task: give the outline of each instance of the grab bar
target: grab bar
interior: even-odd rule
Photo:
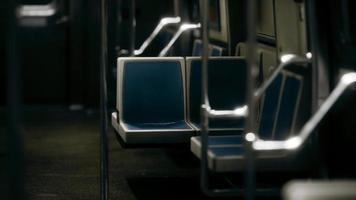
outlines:
[[[288,54],[281,57],[281,64],[274,71],[272,75],[265,81],[262,84],[253,94],[254,94],[254,98],[260,98],[266,91],[273,82],[277,77],[280,72],[286,67],[292,64],[307,64],[311,63],[311,56],[309,53],[304,57],[293,54]],[[208,117],[215,118],[238,118],[247,117],[249,112],[247,111],[249,110],[247,105],[245,105],[238,107],[233,110],[214,110],[210,108],[211,107],[206,105],[201,108],[206,112]],[[209,101],[208,104],[209,106]]]
[[[351,72],[343,75],[339,82],[335,88],[326,100],[320,107],[316,112],[306,123],[302,128],[300,132],[297,136],[290,137],[289,139],[279,141],[271,140],[264,140],[260,139],[253,133],[248,133],[249,137],[245,137],[246,141],[252,142],[252,146],[254,150],[260,151],[273,150],[293,150],[297,149],[303,145],[312,133],[312,132],[320,122],[324,118],[327,113],[346,90],[348,88],[356,82],[356,72]]]
[[[178,38],[179,38],[181,34],[188,30],[191,30],[196,29],[201,27],[201,24],[199,23],[195,24],[182,24],[179,29],[175,34],[173,37],[163,50],[159,53],[159,57],[161,57],[166,56],[168,52],[174,44]]]
[[[210,109],[206,110],[210,118],[239,118],[246,117],[248,114],[248,109],[247,105],[243,105],[245,106],[237,107],[236,109],[232,110],[216,110]]]
[[[255,98],[257,98],[261,97],[272,83],[277,77],[281,70],[288,66],[292,64],[307,64],[311,63],[311,58],[310,54],[307,54],[306,57],[302,57],[294,54],[288,54],[281,57],[281,64],[277,67],[269,78],[265,81],[263,83],[254,93]]]
[[[165,26],[172,24],[176,24],[181,22],[181,18],[179,17],[165,17],[167,18],[162,18],[159,23],[148,38],[146,39],[140,47],[139,49],[135,50],[134,51],[134,55],[137,56],[142,54],[145,50],[152,42],[154,39]]]

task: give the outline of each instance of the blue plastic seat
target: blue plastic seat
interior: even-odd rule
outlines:
[[[209,70],[208,74],[210,103],[212,108],[218,110],[230,110],[246,104],[245,96],[246,92],[246,63],[245,59],[234,57],[214,57],[209,60]],[[188,114],[189,122],[198,130],[200,130],[200,118],[201,96],[201,58],[186,58],[187,67],[188,91]],[[215,119],[210,121],[210,127],[212,131],[235,131],[235,133],[238,129],[240,134],[244,126],[244,120],[219,119]]]
[[[262,100],[262,104],[259,121],[258,134],[261,139],[268,139],[281,140],[289,137],[307,120],[308,116],[307,112],[310,111],[310,102],[309,104],[310,91],[307,86],[310,80],[303,76],[284,70],[274,81],[267,90]],[[221,145],[213,145],[218,141],[220,136],[209,136],[208,151],[209,168],[218,172],[230,172],[244,169],[245,155],[245,151],[243,145],[243,140],[238,136],[231,136],[228,145],[223,144]],[[308,165],[303,161],[308,160],[308,156],[302,156],[305,151],[297,152],[299,153],[283,154],[274,151],[266,153],[259,154],[256,161],[259,170],[299,170],[304,168]],[[200,138],[194,136],[191,140],[191,150],[199,159],[201,155],[201,149]]]
[[[119,119],[113,120],[114,126],[125,143],[131,144],[174,143],[188,142],[193,133],[193,130],[186,120],[185,85],[185,81],[184,58],[118,58],[118,101]]]
[[[224,49],[220,47],[215,45],[209,44],[209,55],[213,57],[217,57],[222,56]],[[194,41],[193,48],[192,56],[202,56],[202,49],[203,51],[202,41],[198,39],[197,39]]]
[[[222,57],[220,58],[212,58],[209,62],[209,89],[211,106],[215,109],[232,109],[245,104],[245,91],[246,87],[245,85],[246,63],[244,59]],[[195,127],[200,128],[200,115],[201,93],[201,60],[196,58],[187,58],[188,78],[188,94],[189,116],[190,122],[194,124]],[[212,120],[210,124],[211,129],[241,129],[243,126],[243,120],[235,121],[237,120]]]

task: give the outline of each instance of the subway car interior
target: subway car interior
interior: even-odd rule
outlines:
[[[222,199],[335,200],[356,200],[356,117],[356,8],[356,1],[352,0],[73,0],[2,0],[0,6],[0,199],[9,200],[123,199],[128,200],[165,199],[218,200]]]

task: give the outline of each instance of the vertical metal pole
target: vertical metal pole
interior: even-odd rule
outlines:
[[[21,119],[21,113],[22,105],[20,87],[21,83],[20,74],[20,65],[18,47],[18,20],[16,14],[16,1],[8,1],[9,3],[7,28],[6,59],[7,63],[6,64],[7,98],[7,118],[7,143],[9,159],[7,163],[9,171],[8,176],[8,185],[9,199],[14,200],[20,200],[25,198],[24,179],[24,154],[23,139]]]
[[[201,103],[202,101],[201,116],[202,129],[201,131],[202,149],[201,154],[202,152],[201,158],[202,156],[201,163],[201,186],[204,192],[208,187],[208,168],[207,157],[208,143],[209,125],[209,121],[206,111],[205,113],[206,108],[210,108],[208,97],[208,70],[209,48],[209,44],[208,21],[208,17],[209,13],[208,8],[208,0],[200,0],[201,10],[201,19],[202,27],[201,25],[202,35],[202,49],[203,47],[202,56],[202,68],[201,72],[202,80],[202,95]]]
[[[312,111],[314,112],[317,110],[318,106],[319,95],[318,82],[319,77],[318,68],[318,58],[319,54],[318,50],[319,45],[317,33],[318,33],[318,27],[316,23],[316,11],[315,0],[309,0],[305,2],[306,6],[307,14],[306,20],[307,19],[308,32],[309,34],[310,48],[312,55]]]
[[[100,60],[101,58],[100,67],[100,200],[107,200],[108,198],[108,145],[107,130],[108,125],[107,94],[107,82],[106,78],[108,59],[107,51],[108,47],[107,42],[107,34],[108,12],[107,14],[108,8],[108,0],[101,0],[100,8],[101,24],[101,49]]]
[[[174,0],[174,16],[180,16],[180,2],[182,1],[178,0]]]
[[[130,31],[130,48],[129,46],[130,55],[132,56],[134,55],[136,39],[136,4],[135,0],[130,0],[130,13],[129,11],[130,17],[129,16],[131,24]]]
[[[256,48],[257,13],[256,12],[257,4],[257,0],[247,0],[247,30],[248,38],[247,45],[248,43],[247,54],[247,60],[248,64],[247,77],[248,82],[247,85],[247,98],[248,102],[249,114],[246,124],[246,134],[251,132],[256,134],[256,128],[255,124],[256,118],[256,99],[254,95],[254,92],[256,88],[256,81],[258,77],[257,53]],[[245,195],[245,200],[253,200],[255,197],[255,184],[256,180],[255,173],[255,154],[252,148],[252,143],[245,141],[246,155],[246,161],[245,188],[246,186]]]

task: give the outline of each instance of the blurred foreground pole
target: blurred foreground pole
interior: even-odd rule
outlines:
[[[18,31],[19,33],[18,20],[16,14],[16,1],[12,0],[8,0],[6,3],[8,14],[7,12],[6,35],[6,108],[6,117],[7,127],[6,131],[7,135],[7,155],[8,159],[6,164],[8,169],[7,178],[7,188],[8,194],[7,198],[11,200],[21,200],[25,199],[24,178],[24,150],[21,117],[22,106],[20,72],[21,72],[18,48]]]
[[[100,35],[101,39],[100,50],[100,106],[100,200],[108,200],[108,140],[107,136],[108,124],[107,95],[107,82],[106,77],[108,61],[108,56],[107,51],[108,47],[107,42],[107,35],[108,13],[108,0],[101,0],[100,4],[101,30]]]

